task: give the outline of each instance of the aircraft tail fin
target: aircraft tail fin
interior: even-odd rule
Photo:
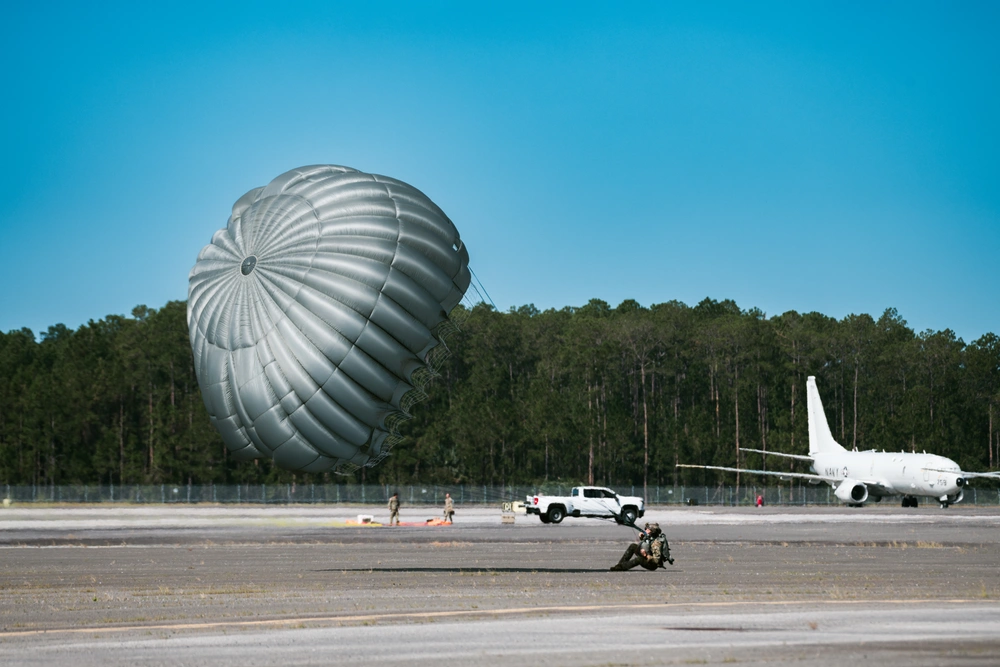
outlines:
[[[846,451],[832,436],[819,394],[814,376],[808,376],[807,381],[807,402],[809,437],[809,449],[810,455],[833,452]]]

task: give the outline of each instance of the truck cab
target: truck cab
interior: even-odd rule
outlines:
[[[614,491],[604,487],[580,486],[572,488],[570,496],[547,496],[543,494],[528,496],[525,504],[527,513],[538,515],[542,523],[560,523],[566,516],[604,518],[619,518],[627,523],[632,523],[638,518],[644,515],[644,501],[641,497],[621,496]]]

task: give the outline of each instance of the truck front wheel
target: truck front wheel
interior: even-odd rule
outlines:
[[[550,507],[548,513],[548,518],[551,523],[559,524],[564,518],[565,512],[563,508],[558,506]]]
[[[636,508],[632,507],[627,507],[622,509],[622,517],[626,524],[634,524],[637,517],[637,512]]]

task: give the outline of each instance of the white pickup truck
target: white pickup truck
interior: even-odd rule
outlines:
[[[643,516],[645,511],[643,497],[621,496],[612,490],[602,487],[582,486],[573,488],[570,496],[551,496],[539,495],[527,496],[525,506],[527,514],[537,514],[543,523],[560,523],[565,516],[602,518],[619,516],[627,523],[632,523],[638,518]]]

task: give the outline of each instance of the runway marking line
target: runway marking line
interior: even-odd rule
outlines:
[[[150,630],[166,631],[197,630],[230,627],[278,626],[308,623],[353,623],[394,620],[438,618],[455,618],[481,616],[501,616],[519,614],[540,614],[556,612],[575,612],[680,608],[711,608],[748,606],[763,607],[795,606],[809,604],[834,605],[876,605],[909,604],[915,600],[898,599],[894,600],[860,600],[776,601],[645,603],[608,605],[552,606],[486,610],[461,610],[430,612],[405,612],[344,616],[322,616],[244,621],[218,621],[214,622],[116,626],[94,626],[82,628],[64,628],[0,632],[0,639],[51,634],[109,633]],[[939,604],[966,604],[979,602],[975,600],[951,599],[935,601]]]

